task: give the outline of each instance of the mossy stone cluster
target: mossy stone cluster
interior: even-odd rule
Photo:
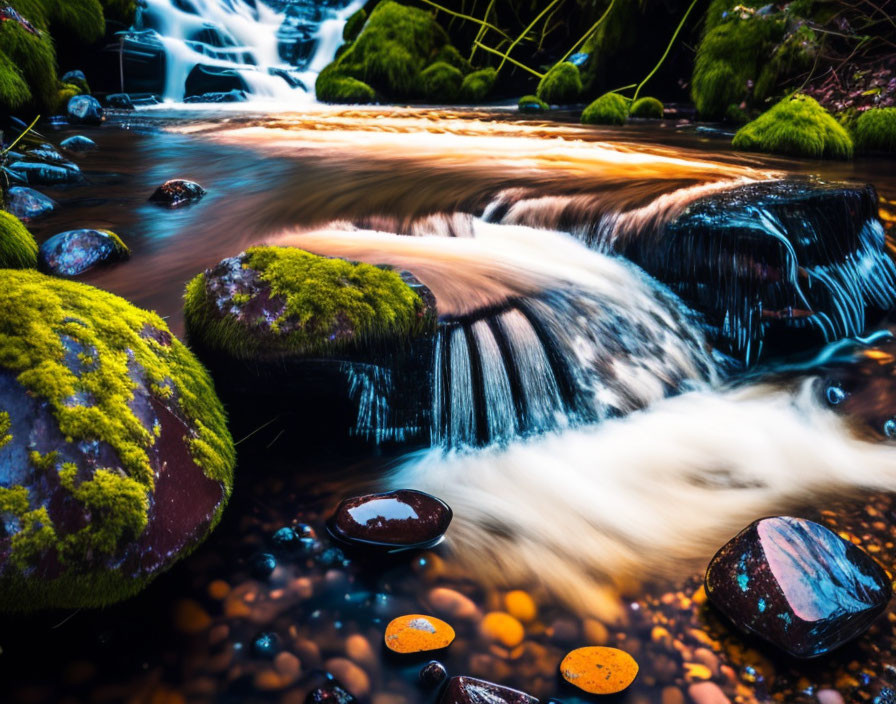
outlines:
[[[633,102],[629,111],[630,117],[657,119],[662,119],[664,115],[664,106],[662,102],[655,98],[651,97],[642,97]]]
[[[359,33],[348,46],[341,51],[336,59],[319,74],[315,87],[317,98],[325,102],[344,103],[374,102],[379,96],[389,100],[420,99],[442,102],[452,102],[465,94],[465,78],[469,78],[471,68],[451,45],[448,36],[430,12],[388,0],[377,5],[364,22],[353,17],[346,29],[347,40],[356,29]]]
[[[578,67],[569,62],[559,62],[550,69],[539,82],[536,92],[538,98],[548,104],[565,104],[576,102],[581,94],[583,89],[581,77]]]
[[[11,269],[35,268],[37,264],[38,246],[33,237],[20,220],[11,214],[0,210],[0,269],[13,268]]]
[[[104,7],[100,0],[8,0],[4,3],[14,8],[38,33],[33,33],[16,21],[0,22],[0,107],[11,111],[30,104],[41,111],[56,111],[74,94],[75,86],[62,86],[58,80],[55,49],[49,29],[67,32],[83,43],[92,43],[102,37],[105,30]]]
[[[231,491],[235,454],[222,406],[206,371],[184,345],[172,337],[162,319],[113,295],[85,285],[49,277],[33,271],[0,270],[0,527],[0,610],[101,606],[130,596],[200,542],[216,524]]]
[[[738,131],[733,139],[732,144],[736,149],[810,158],[849,159],[853,153],[853,142],[848,132],[814,99],[802,94],[796,94],[783,100]]]
[[[534,95],[527,95],[520,98],[518,102],[518,111],[525,113],[531,113],[535,114],[544,112],[549,110],[549,105]]]
[[[197,276],[188,284],[185,297],[185,317],[191,342],[207,351],[227,357],[258,360],[285,357],[331,356],[374,347],[381,343],[394,346],[434,329],[435,319],[431,310],[420,297],[396,272],[367,264],[322,257],[291,247],[254,247]]]
[[[599,97],[584,109],[581,118],[581,123],[588,124],[621,125],[625,123],[628,115],[629,101],[620,94],[611,92]]]
[[[873,108],[862,112],[856,120],[854,129],[855,145],[858,150],[865,152],[879,152],[896,153],[896,108],[890,107],[888,108]]]

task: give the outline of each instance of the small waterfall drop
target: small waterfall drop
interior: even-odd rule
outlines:
[[[336,0],[329,2],[314,0],[143,0],[139,5],[134,28],[122,34],[124,88],[129,92],[159,94],[167,102],[229,102],[242,99],[242,94],[251,99],[294,103],[311,100],[317,74],[332,61],[342,41],[342,32],[346,20],[364,4],[364,0]]]

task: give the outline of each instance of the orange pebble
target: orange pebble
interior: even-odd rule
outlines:
[[[509,614],[501,612],[491,612],[484,617],[480,627],[483,636],[492,641],[499,643],[507,648],[514,648],[522,642],[525,634],[522,624],[515,618]]]
[[[532,597],[526,592],[522,590],[515,590],[507,593],[504,598],[505,607],[508,613],[523,623],[528,623],[535,620],[537,613],[537,607]]]
[[[591,694],[613,694],[623,691],[632,684],[640,668],[633,657],[624,651],[615,648],[600,646],[592,646],[577,649],[569,653],[563,660],[560,667],[562,676],[566,681]]]
[[[222,600],[227,597],[231,589],[229,584],[222,580],[215,580],[208,584],[207,590],[210,597],[216,600]]]
[[[413,653],[441,649],[451,644],[455,637],[455,631],[449,624],[434,617],[416,614],[399,617],[390,622],[386,629],[384,641],[387,647],[391,650],[398,653]]]
[[[207,612],[196,601],[189,599],[181,599],[175,604],[174,611],[174,623],[177,630],[189,634],[195,634],[200,632],[207,628],[211,625],[211,618]]]

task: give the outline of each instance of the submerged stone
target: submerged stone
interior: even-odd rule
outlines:
[[[117,93],[106,96],[106,103],[109,107],[121,110],[131,111],[136,110],[132,99],[130,95],[126,93]]]
[[[169,207],[174,208],[189,204],[199,200],[207,193],[199,184],[192,181],[179,179],[174,179],[166,182],[157,189],[150,197],[150,202]]]
[[[820,656],[861,635],[885,609],[892,595],[891,583],[882,568],[862,550],[821,525],[804,519],[789,517],[773,517],[757,521],[746,528],[721,549],[711,561],[707,570],[705,584],[708,597],[738,628],[764,638],[795,657],[808,658]]]
[[[391,621],[386,628],[384,639],[385,645],[394,652],[404,654],[416,653],[443,649],[450,645],[455,637],[455,631],[450,625],[443,621],[434,617],[417,614],[412,614],[399,617]]]
[[[58,234],[43,242],[39,250],[38,265],[42,271],[60,276],[76,276],[97,265],[126,260],[129,256],[129,249],[116,234],[105,230],[79,229]]]
[[[231,490],[235,454],[223,411],[207,373],[183,344],[173,338],[162,319],[102,290],[29,271],[4,270],[0,272],[0,315],[3,331],[0,354],[0,609],[21,611],[45,608],[73,608],[106,605],[134,594],[202,540],[217,522]]]
[[[7,210],[21,220],[26,221],[32,220],[50,213],[56,208],[56,202],[38,191],[27,187],[11,187],[7,195]]]
[[[60,144],[61,147],[72,152],[82,152],[91,151],[97,149],[96,143],[90,138],[80,135],[76,135],[63,140]]]
[[[71,124],[94,125],[100,125],[104,117],[104,111],[99,102],[93,97],[89,95],[76,95],[69,100],[67,107],[67,111],[68,119]]]
[[[538,699],[526,693],[486,681],[464,676],[450,678],[438,704],[538,704]]]
[[[342,501],[329,523],[329,528],[334,537],[353,545],[393,550],[398,549],[427,548],[440,542],[452,519],[452,512],[449,506],[433,496],[415,490],[397,490],[392,492],[355,497]]]
[[[84,178],[80,170],[76,165],[70,164],[63,165],[40,162],[16,161],[10,165],[9,169],[30,185],[57,185],[83,182]]]
[[[566,655],[560,666],[561,674],[566,681],[584,691],[593,694],[615,694],[628,688],[634,680],[639,670],[639,666],[632,656],[626,652],[612,647],[594,646],[575,649]]]

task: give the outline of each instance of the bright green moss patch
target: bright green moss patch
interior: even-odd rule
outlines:
[[[567,62],[561,62],[552,67],[540,81],[536,91],[537,98],[549,104],[564,104],[574,102],[578,99],[583,89],[581,78],[579,70],[574,64]]]
[[[856,148],[862,151],[869,151],[896,152],[896,108],[872,108],[861,113],[855,123],[854,133]]]
[[[367,84],[357,79],[340,75],[334,65],[332,64],[319,74],[315,85],[316,97],[321,101],[333,103],[371,103],[376,101],[375,91]]]
[[[616,93],[608,93],[594,100],[582,113],[581,120],[583,124],[604,124],[621,125],[625,123],[628,112],[628,101],[622,96]]]
[[[0,269],[14,269],[35,268],[37,263],[38,246],[31,234],[17,218],[9,213],[0,210]]]
[[[250,358],[275,354],[304,355],[327,354],[374,344],[388,339],[393,345],[430,329],[434,323],[419,296],[394,272],[367,264],[322,257],[289,247],[254,247],[234,260],[226,260],[219,267],[196,277],[188,284],[185,297],[185,315],[191,339],[211,350],[221,351],[232,356]],[[254,274],[230,284],[234,265]]]
[[[848,159],[853,154],[853,143],[848,133],[828,112],[809,96],[798,94],[783,100],[768,111],[739,130],[732,141],[734,148],[738,149],[812,158]]]
[[[343,40],[347,42],[354,41],[362,30],[367,19],[367,13],[365,9],[361,8],[351,15],[344,26],[343,31]]]
[[[464,77],[461,71],[455,67],[445,62],[436,62],[425,69],[421,74],[421,83],[424,96],[433,102],[455,102],[460,92]]]
[[[520,98],[518,102],[518,111],[526,113],[538,113],[546,111],[550,108],[547,104],[536,96],[532,95],[527,95]]]
[[[4,411],[0,411],[0,449],[10,442],[13,438],[10,432],[11,430],[11,420],[8,412]]]
[[[497,76],[497,74],[494,68],[489,67],[471,73],[464,78],[461,88],[460,95],[462,100],[473,103],[479,102],[488,97],[494,86]]]
[[[664,107],[662,102],[655,98],[651,97],[643,97],[635,101],[632,105],[629,114],[633,117],[645,118],[662,119],[664,114]]]

